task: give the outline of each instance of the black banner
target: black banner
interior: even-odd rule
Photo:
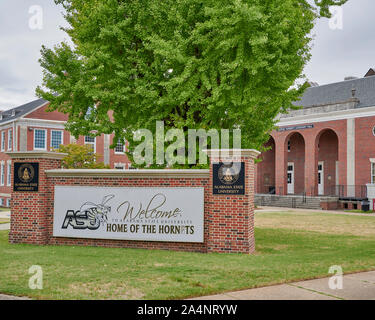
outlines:
[[[213,194],[228,195],[245,195],[245,167],[243,162],[225,163],[222,162],[218,163],[213,163]]]
[[[309,129],[314,128],[314,125],[312,124],[308,125],[303,125],[287,127],[282,127],[277,129],[278,132],[282,132],[286,131],[297,130]]]
[[[37,192],[39,185],[39,163],[34,163],[14,162],[14,173],[13,191],[20,192]]]

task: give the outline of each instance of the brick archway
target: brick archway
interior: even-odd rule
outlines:
[[[270,148],[265,152],[263,152],[260,158],[261,160],[257,165],[256,185],[257,189],[257,193],[266,194],[273,194],[276,192],[275,185],[276,187],[275,180],[275,146],[276,146],[274,138],[271,135],[269,139],[265,146],[265,147]]]
[[[301,132],[294,129],[293,131],[280,133],[273,136],[276,144],[275,150],[275,174],[276,194],[280,195],[284,195],[288,194],[288,185],[287,181],[288,177],[288,162],[296,162],[294,169],[296,185],[293,194],[302,194],[305,189],[305,175],[306,171],[305,166],[305,157],[307,144],[305,135]],[[288,143],[290,140],[290,152],[288,152]],[[298,168],[298,178],[297,175],[297,170]]]
[[[284,194],[301,194],[305,192],[305,140],[303,136],[300,132],[294,131],[289,134],[285,139],[284,144],[284,149],[286,153],[285,160],[285,165],[284,170],[286,173],[286,193],[284,190]]]
[[[316,136],[315,142],[316,150],[316,155],[315,172],[317,185],[315,189],[315,195],[333,195],[337,194],[340,181],[339,149],[339,137],[335,130],[328,128],[324,128]]]

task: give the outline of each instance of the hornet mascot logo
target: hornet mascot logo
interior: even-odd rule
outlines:
[[[92,202],[86,202],[82,205],[78,211],[72,210],[68,210],[65,217],[62,227],[63,229],[67,229],[70,224],[74,229],[84,229],[95,230],[99,228],[102,223],[107,223],[108,215],[111,211],[111,206],[106,205],[110,200],[114,198],[114,195],[106,195],[102,200],[101,204],[96,204]]]

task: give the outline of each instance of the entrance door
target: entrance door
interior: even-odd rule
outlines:
[[[319,162],[318,165],[318,195],[324,195],[324,162]]]
[[[289,162],[288,164],[287,171],[287,193],[290,194],[294,194],[294,164],[293,162]]]

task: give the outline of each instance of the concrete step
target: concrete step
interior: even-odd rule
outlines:
[[[255,204],[259,206],[269,206],[284,207],[297,208],[310,209],[314,209],[321,210],[320,201],[320,197],[307,197],[303,198],[302,196],[288,196],[266,195],[255,195]]]

